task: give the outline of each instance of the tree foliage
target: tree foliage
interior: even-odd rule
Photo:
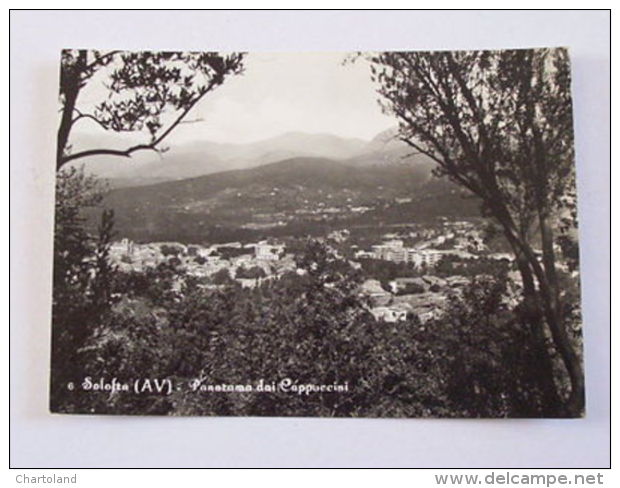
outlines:
[[[252,415],[391,416],[448,416],[452,413],[442,386],[440,355],[432,355],[431,346],[415,336],[421,333],[414,322],[391,324],[374,321],[356,290],[360,277],[355,270],[320,245],[309,243],[307,251],[299,259],[306,274],[290,273],[253,289],[245,289],[233,284],[217,289],[202,288],[186,278],[181,289],[173,290],[174,274],[169,274],[164,266],[151,270],[147,276],[131,274],[116,281],[115,292],[122,297],[109,311],[80,350],[82,356],[81,371],[84,376],[111,378],[130,382],[147,374],[151,377],[170,378],[183,387],[171,395],[135,395],[131,393],[65,392],[63,410],[105,413],[162,413],[182,415]],[[349,391],[344,393],[323,392],[304,396],[289,392],[216,394],[191,391],[191,384],[251,384],[276,382],[289,377],[298,384],[349,384]]]
[[[442,333],[442,348],[447,366],[447,396],[456,407],[461,409],[464,417],[543,417],[550,414],[544,393],[544,384],[540,379],[540,359],[531,345],[532,333],[517,317],[505,301],[509,293],[506,271],[498,265],[496,274],[474,276],[460,294],[450,296],[446,314],[437,324]]]
[[[181,387],[170,395],[117,392],[62,391],[60,411],[133,414],[214,415],[476,417],[538,417],[546,411],[538,374],[538,360],[528,345],[530,333],[506,303],[507,289],[506,269],[498,265],[496,274],[474,277],[469,285],[449,298],[446,314],[422,325],[416,318],[394,323],[379,322],[369,314],[366,301],[358,292],[363,275],[320,243],[309,241],[296,259],[302,273],[290,272],[274,280],[266,280],[254,289],[243,288],[231,280],[216,288],[204,287],[166,262],[143,273],[116,273],[112,293],[119,298],[91,329],[89,336],[78,348],[80,375],[95,378],[114,378],[130,384],[139,377],[168,378]],[[349,384],[347,393],[322,392],[306,396],[284,391],[218,393],[193,391],[201,385],[241,385],[277,382],[288,377],[298,384]]]
[[[226,77],[242,73],[244,55],[240,53],[223,54],[208,52],[143,52],[80,50],[63,50],[61,57],[60,90],[61,118],[58,133],[57,170],[69,161],[95,155],[111,155],[127,157],[140,150],[161,150],[161,143],[185,118],[194,106],[207,94],[223,83]],[[75,124],[81,121],[91,121],[107,131],[122,132],[142,132],[146,141],[123,149],[101,147],[72,152],[70,136]],[[94,109],[87,111],[80,109],[79,95],[89,84],[103,82],[108,90],[107,95],[94,105]]]
[[[110,308],[113,302],[112,289],[115,271],[108,258],[109,247],[113,238],[113,213],[106,210],[102,214],[98,235],[90,236],[84,228],[82,214],[85,208],[97,206],[101,201],[105,189],[98,180],[84,174],[82,169],[70,168],[57,173],[56,185],[52,317],[52,348],[51,405],[57,405],[62,400],[63,388],[79,374],[74,368],[79,362],[79,348],[91,335],[95,327]]]
[[[565,49],[445,52],[394,52],[380,53],[371,57],[372,70],[384,108],[398,118],[401,138],[416,150],[432,158],[437,164],[437,174],[446,176],[481,198],[484,211],[499,224],[515,255],[523,281],[524,319],[534,331],[534,348],[541,354],[552,356],[557,351],[569,379],[571,394],[561,399],[556,387],[564,378],[552,377],[551,359],[541,373],[546,376],[549,402],[561,401],[568,415],[579,416],[583,413],[584,389],[580,352],[570,338],[565,311],[566,297],[558,282],[554,232],[565,230],[556,224],[561,218],[576,226],[573,151],[572,107],[570,91],[570,69],[568,55]],[[539,233],[542,245],[542,263],[533,246],[533,232]],[[552,351],[545,344],[546,335],[552,336]]]

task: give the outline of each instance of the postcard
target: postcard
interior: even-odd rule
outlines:
[[[584,416],[585,406],[570,60],[566,48],[424,52],[413,50],[398,52],[141,52],[65,49],[61,55],[56,182],[50,408],[56,414],[215,416],[527,418],[572,418]]]

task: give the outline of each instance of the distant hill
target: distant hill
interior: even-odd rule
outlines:
[[[325,158],[304,158],[292,158],[250,169],[227,171],[204,176],[137,187],[117,189],[112,192],[110,198],[132,201],[137,201],[143,198],[155,198],[159,204],[166,202],[191,202],[197,199],[216,196],[220,193],[232,189],[247,191],[251,186],[272,187],[300,187],[317,188],[322,190],[350,188],[382,194],[381,185],[396,190],[407,190],[427,181],[429,173],[427,167],[422,166],[418,167],[393,166],[389,168],[363,167],[355,167],[349,164]]]
[[[229,144],[201,141],[172,146],[161,155],[147,150],[137,152],[130,158],[107,156],[96,156],[75,162],[79,165],[84,164],[87,171],[109,180],[112,187],[130,187],[197,177],[226,171],[252,168],[293,158],[326,158],[343,162],[350,166],[423,165],[430,170],[434,164],[423,155],[412,155],[413,151],[405,144],[396,138],[397,130],[392,129],[381,133],[370,141],[352,138],[344,138],[329,134],[310,134],[298,132],[290,132],[265,140],[244,144]],[[98,147],[126,148],[138,142],[127,135],[103,133],[101,137],[76,134],[74,150],[90,149]]]
[[[251,168],[295,157],[324,157],[334,159],[343,159],[352,158],[362,154],[368,142],[360,139],[344,138],[328,134],[309,134],[298,132],[289,132],[273,138],[245,144],[231,144],[200,141],[172,146],[161,155],[146,151],[134,153],[131,159],[108,156],[95,156],[75,164],[85,164],[86,170],[109,180],[114,187],[143,185],[157,182],[184,179],[232,170]],[[138,141],[132,141],[128,138],[112,140],[115,135],[104,134],[104,138],[100,140],[91,136],[77,136],[79,148],[108,147],[128,147]]]
[[[416,164],[363,165],[323,158],[300,157],[247,169],[228,171],[198,177],[147,185],[113,189],[105,200],[105,205],[115,210],[118,234],[140,241],[175,240],[190,242],[221,241],[284,234],[297,235],[317,232],[333,225],[343,226],[369,223],[422,221],[444,215],[461,217],[477,215],[477,202],[463,200],[461,191],[446,181],[431,179],[432,164],[423,161]],[[372,208],[366,214],[356,214],[354,208]]]
[[[382,166],[397,165],[414,166],[423,165],[430,169],[434,167],[436,163],[426,156],[420,153],[399,138],[398,128],[394,127],[378,134],[370,141],[366,145],[361,153],[355,157],[349,160],[350,164],[360,166]]]

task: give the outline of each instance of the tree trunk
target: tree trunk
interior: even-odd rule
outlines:
[[[560,415],[561,401],[554,377],[552,362],[549,349],[546,343],[543,314],[536,291],[532,272],[523,254],[519,253],[516,258],[517,264],[522,278],[524,291],[522,321],[528,326],[534,340],[534,348],[537,360],[536,364],[539,386],[543,395],[543,415],[553,417]]]
[[[553,232],[549,224],[548,217],[544,212],[539,211],[539,221],[543,252],[543,261],[548,297],[545,304],[547,308],[548,322],[557,347],[571,380],[571,392],[566,403],[566,414],[572,417],[582,416],[585,402],[585,396],[583,370],[580,357],[577,353],[569,337],[565,322],[557,275],[555,259],[555,252],[553,248]]]
[[[553,342],[559,353],[570,379],[571,391],[568,399],[564,401],[564,414],[574,418],[582,415],[585,401],[583,371],[580,358],[576,353],[570,340],[562,319],[556,275],[555,264],[548,255],[547,260],[554,265],[551,269],[546,269],[541,266],[531,246],[526,240],[522,239],[513,232],[512,220],[507,210],[495,200],[491,200],[493,213],[502,226],[506,236],[516,256],[521,256],[528,261],[529,266],[538,282],[537,300],[549,328]],[[545,239],[552,239],[552,235],[548,226],[545,230]],[[553,251],[552,241],[545,245]],[[550,270],[551,276],[547,275]]]
[[[571,387],[571,391],[568,398],[565,403],[566,414],[571,417],[578,417],[582,416],[585,403],[585,390],[583,370],[580,357],[576,352],[570,340],[563,322],[556,312],[549,305],[546,299],[544,303],[545,309],[545,315],[555,344],[562,359],[562,361],[569,375]]]
[[[540,300],[549,329],[554,343],[570,378],[571,392],[565,403],[566,415],[573,417],[578,417],[582,415],[585,401],[584,394],[584,380],[580,357],[576,352],[571,342],[564,322],[557,284],[555,280],[555,266],[552,271],[547,268],[543,270],[532,251],[528,258],[538,280]],[[551,283],[555,283],[554,287]]]
[[[63,97],[62,115],[58,131],[57,146],[57,171],[62,167],[71,129],[73,122],[74,111],[77,99],[80,89],[80,75],[82,67],[86,61],[86,51],[80,51],[75,66],[62,68],[65,72],[61,74],[61,93]]]

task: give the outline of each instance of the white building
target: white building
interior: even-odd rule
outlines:
[[[395,322],[406,320],[407,316],[407,311],[384,306],[382,307],[376,307],[371,309],[371,313],[376,320],[380,320],[386,322],[394,323]]]
[[[414,264],[415,267],[423,267],[421,266],[431,267],[435,266],[443,256],[451,253],[443,251],[430,249],[410,249],[408,252],[408,257],[407,261]]]
[[[274,245],[266,242],[259,242],[255,247],[255,255],[257,260],[277,261],[280,255],[284,249],[284,245],[278,244]]]

